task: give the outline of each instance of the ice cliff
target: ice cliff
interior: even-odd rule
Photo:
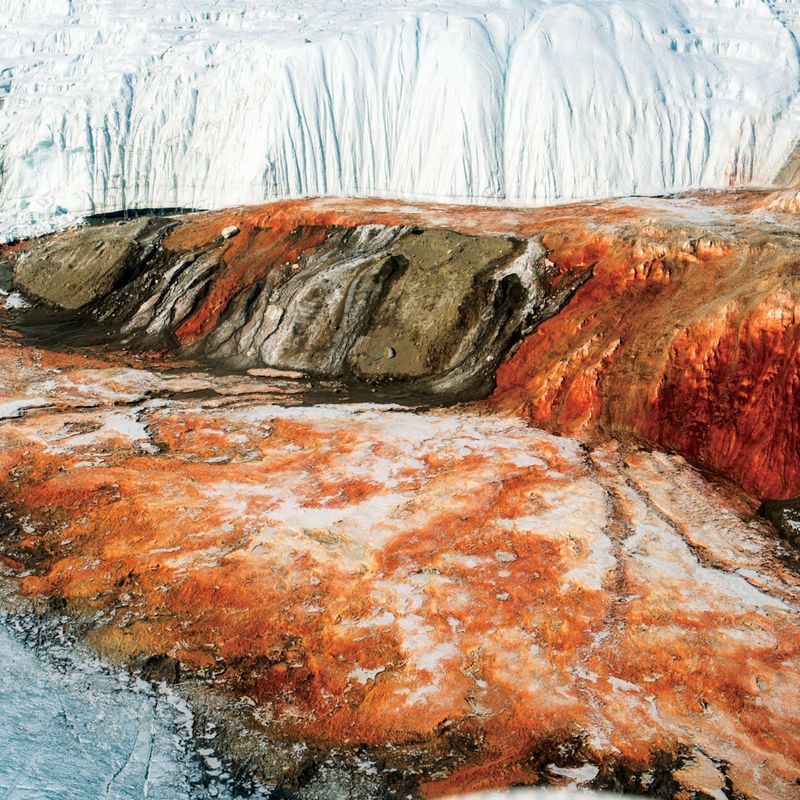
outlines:
[[[775,182],[793,153],[798,123],[800,0],[449,0],[138,0],[0,0],[0,237],[89,213],[128,207],[222,207],[282,196],[344,195],[530,204],[572,199]]]

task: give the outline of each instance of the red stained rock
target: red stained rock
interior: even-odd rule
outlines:
[[[265,278],[271,271],[287,267],[297,260],[304,251],[313,249],[321,245],[330,231],[330,227],[316,226],[302,226],[291,231],[282,226],[274,224],[263,230],[251,225],[231,240],[223,255],[223,268],[216,276],[211,290],[200,305],[183,323],[175,333],[182,344],[189,344],[213,328],[219,316],[235,294]],[[196,229],[179,228],[164,243],[168,249],[191,249],[206,244],[205,237],[212,235],[207,224]],[[213,227],[214,232],[220,226],[216,221]]]
[[[515,409],[534,424],[574,435],[602,432],[638,434],[664,448],[680,452],[698,464],[724,474],[755,495],[779,498],[800,495],[800,274],[795,266],[800,256],[793,243],[754,241],[747,235],[723,242],[687,241],[671,231],[656,229],[634,238],[592,239],[581,248],[544,239],[553,249],[550,257],[562,270],[581,269],[594,257],[592,275],[561,312],[541,325],[500,369],[493,404]]]
[[[284,408],[236,395],[226,407],[197,398],[196,388],[220,379],[201,374],[180,378],[62,355],[52,357],[5,340],[0,348],[3,396],[28,405],[0,427],[0,498],[26,523],[24,532],[4,540],[7,568],[25,564],[22,588],[30,596],[65,597],[73,614],[103,612],[89,633],[93,644],[112,660],[166,654],[229,694],[253,698],[274,737],[327,745],[413,746],[422,765],[453,748],[454,765],[422,788],[430,798],[466,789],[563,780],[547,768],[557,752],[571,752],[570,763],[649,770],[657,753],[689,756],[679,771],[685,786],[712,790],[724,771],[737,793],[760,798],[796,798],[800,751],[800,638],[798,577],[776,557],[774,537],[740,498],[709,483],[679,459],[609,442],[592,448],[528,428],[521,420],[464,408],[418,414],[372,406]],[[130,400],[133,384],[164,395],[172,380],[171,398]]]

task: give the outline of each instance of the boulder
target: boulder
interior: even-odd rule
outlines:
[[[84,228],[38,242],[18,257],[14,275],[14,286],[22,292],[55,307],[71,310],[80,309],[105,296],[120,283],[123,277],[134,269],[139,262],[143,246],[142,237],[153,225],[151,218],[143,218],[117,225],[107,225]]]

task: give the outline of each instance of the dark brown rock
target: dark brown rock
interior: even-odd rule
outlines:
[[[154,223],[150,218],[142,218],[130,222],[89,227],[41,240],[20,255],[15,265],[14,284],[17,289],[52,306],[76,311],[105,296],[133,270],[141,260],[143,250],[150,244],[154,231],[163,227],[163,223]]]

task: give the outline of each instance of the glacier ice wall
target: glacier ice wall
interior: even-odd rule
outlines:
[[[0,235],[52,219],[126,207],[220,207],[285,196],[354,195],[518,204],[772,182],[793,148],[798,127],[800,0],[236,0],[0,0]]]

